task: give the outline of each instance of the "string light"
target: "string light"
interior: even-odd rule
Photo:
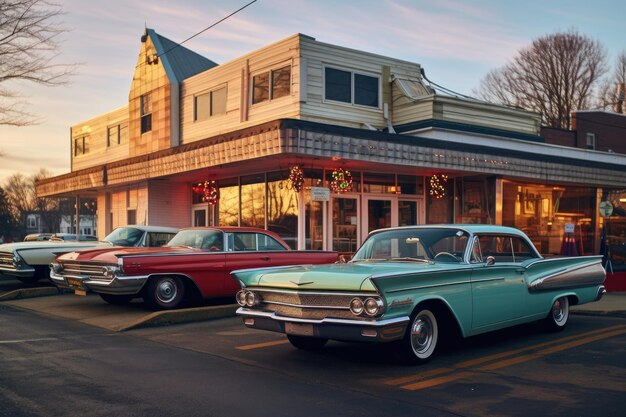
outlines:
[[[197,184],[192,187],[194,193],[202,195],[202,201],[207,203],[212,206],[215,206],[219,201],[220,196],[219,189],[215,180],[207,180]]]
[[[301,191],[304,181],[304,173],[302,169],[297,165],[296,165],[291,168],[289,176],[289,180],[292,188],[297,192]]]
[[[441,199],[445,197],[446,190],[445,186],[446,186],[448,180],[448,176],[446,174],[442,174],[438,175],[436,174],[431,176],[429,181],[430,187],[430,195],[437,199]]]
[[[351,172],[342,168],[337,168],[332,173],[332,180],[330,184],[332,191],[340,193],[346,192],[352,190],[352,177]]]

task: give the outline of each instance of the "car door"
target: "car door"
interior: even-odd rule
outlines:
[[[474,240],[474,245],[479,245],[481,257],[474,262],[475,268],[471,278],[473,307],[472,322],[472,328],[478,331],[482,328],[499,325],[524,316],[527,299],[528,291],[524,275],[525,270],[520,263],[527,258],[516,257],[513,249],[518,243],[515,236],[501,235],[483,235]],[[476,253],[475,247],[472,253]]]
[[[227,233],[228,245],[228,250],[226,253],[226,264],[229,272],[237,269],[256,268],[261,267],[276,266],[276,252],[288,252],[279,244],[274,240],[275,245],[267,239],[274,239],[268,236],[260,233],[248,232],[235,232],[233,233]],[[224,288],[226,292],[236,291],[239,287],[238,282],[228,276],[224,282]]]

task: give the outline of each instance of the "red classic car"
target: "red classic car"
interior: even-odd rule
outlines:
[[[232,227],[214,227],[210,228],[193,228],[181,230],[166,246],[155,248],[114,248],[87,250],[68,253],[57,257],[51,265],[50,280],[59,287],[74,290],[76,294],[85,295],[89,292],[97,293],[106,301],[113,304],[123,304],[141,296],[147,305],[155,310],[178,308],[188,296],[198,295],[203,298],[234,296],[239,289],[238,282],[230,277],[230,272],[238,269],[287,265],[334,263],[337,259],[337,253],[326,251],[293,251],[273,232],[254,228]]]

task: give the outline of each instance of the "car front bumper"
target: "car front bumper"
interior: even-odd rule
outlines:
[[[140,293],[150,276],[115,276],[107,280],[97,279],[93,279],[87,276],[69,275],[62,275],[51,270],[50,275],[50,281],[59,288],[77,291],[84,291],[115,295],[134,295]]]
[[[29,266],[26,266],[18,269],[7,267],[0,267],[0,276],[15,278],[30,278],[34,277],[36,272],[34,268]]]
[[[366,321],[326,318],[319,320],[303,319],[276,315],[272,312],[264,312],[252,310],[241,306],[236,313],[243,318],[243,322],[247,327],[289,334],[345,341],[389,342],[403,338],[410,320],[408,316],[379,320],[370,320]]]

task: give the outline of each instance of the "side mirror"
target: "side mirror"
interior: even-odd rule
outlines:
[[[485,265],[485,266],[489,266],[494,265],[496,261],[494,256],[489,256],[486,258]]]

